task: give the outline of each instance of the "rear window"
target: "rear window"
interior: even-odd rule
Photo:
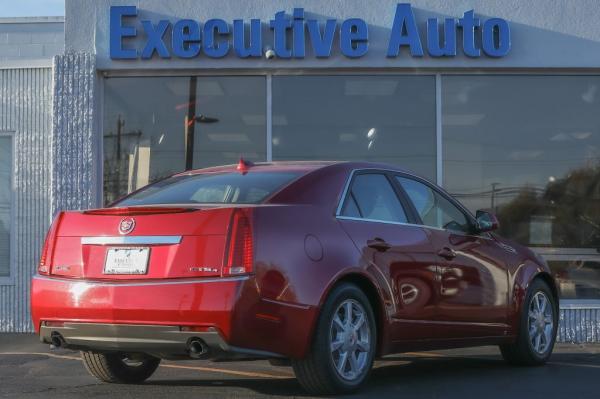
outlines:
[[[128,206],[166,204],[187,204],[206,203],[223,204],[227,203],[236,204],[258,204],[299,176],[300,172],[250,172],[246,174],[234,173],[203,174],[174,176],[150,185],[136,193],[112,205],[115,206]]]

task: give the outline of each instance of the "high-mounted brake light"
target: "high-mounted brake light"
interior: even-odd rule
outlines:
[[[238,164],[236,168],[240,173],[245,174],[246,174],[251,166],[255,166],[254,165],[252,162],[248,161],[245,160],[241,157]]]
[[[223,273],[225,275],[236,275],[250,273],[253,271],[253,263],[254,247],[251,223],[247,212],[237,208],[233,213],[229,231],[228,244],[225,256],[226,261]]]
[[[64,213],[60,212],[55,218],[50,227],[45,239],[38,268],[38,273],[46,275],[50,273],[51,266],[54,249],[55,246],[58,228]]]

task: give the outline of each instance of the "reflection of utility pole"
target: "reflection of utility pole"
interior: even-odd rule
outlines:
[[[195,134],[195,123],[203,123],[207,124],[211,123],[215,123],[219,121],[217,118],[214,118],[203,115],[196,116],[195,112],[196,110],[196,95],[197,77],[193,75],[190,79],[188,106],[188,111],[184,121],[184,131],[185,153],[185,170],[189,170],[193,169],[194,138]]]
[[[195,134],[195,124],[193,120],[195,118],[196,98],[197,76],[191,76],[190,79],[189,91],[188,106],[188,111],[185,120],[184,132],[185,136],[185,170],[191,170],[193,166],[194,134]]]
[[[495,205],[495,201],[496,187],[501,184],[497,182],[491,184],[492,188],[491,195],[491,208],[494,213],[496,213]]]

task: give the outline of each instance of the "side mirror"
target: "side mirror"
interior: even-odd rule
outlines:
[[[477,228],[478,232],[487,232],[495,230],[499,228],[499,222],[495,215],[489,212],[481,210],[476,211],[476,218]]]

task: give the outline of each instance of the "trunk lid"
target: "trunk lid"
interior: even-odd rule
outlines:
[[[167,207],[154,206],[148,207],[110,208],[78,212],[66,212],[62,215],[54,243],[50,274],[59,276],[88,279],[105,279],[112,280],[217,277],[222,275],[230,224],[237,207]]]

